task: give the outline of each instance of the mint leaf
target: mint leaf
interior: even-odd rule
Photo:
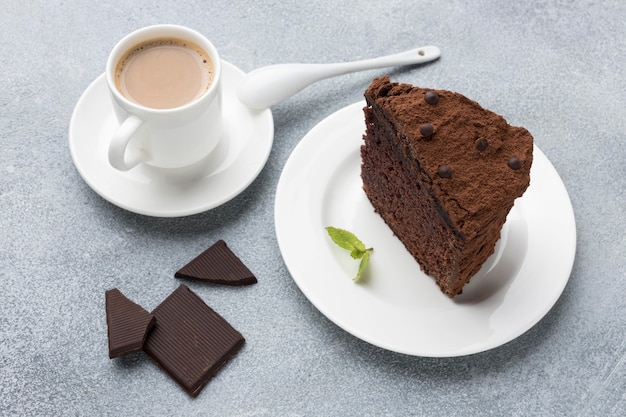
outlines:
[[[360,259],[365,254],[366,248],[364,244],[352,233],[346,230],[329,226],[326,229],[333,242],[344,249],[350,251],[351,256],[355,259]]]
[[[350,256],[355,259],[360,259],[359,267],[356,275],[353,279],[353,281],[358,282],[362,275],[365,268],[369,261],[371,251],[373,251],[373,248],[366,248],[365,244],[352,233],[346,230],[329,226],[325,228],[333,242],[342,248],[347,250],[350,252]]]
[[[358,282],[362,276],[363,272],[369,261],[371,252],[373,249],[369,248],[371,249],[367,249],[360,261],[358,270],[356,275],[353,279],[354,282]]]

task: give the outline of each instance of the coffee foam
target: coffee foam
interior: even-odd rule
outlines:
[[[161,109],[174,108],[190,103],[204,94],[211,86],[214,76],[214,67],[209,55],[199,46],[191,42],[174,38],[158,38],[138,44],[125,53],[116,66],[115,79],[117,89],[129,100],[146,107]]]

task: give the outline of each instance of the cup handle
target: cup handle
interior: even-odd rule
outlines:
[[[129,141],[143,123],[143,120],[134,115],[130,115],[121,125],[113,136],[110,144],[109,145],[108,155],[109,163],[115,168],[121,171],[127,171],[142,162],[142,158],[136,158],[128,163],[125,160],[126,151]]]

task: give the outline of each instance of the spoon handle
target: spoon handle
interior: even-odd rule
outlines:
[[[426,46],[399,53],[376,58],[343,63],[325,64],[281,64],[262,67],[252,71],[245,76],[237,91],[240,101],[251,108],[260,109],[267,108],[290,97],[316,81],[353,72],[386,67],[424,63],[437,59],[440,55],[440,49],[435,46]]]

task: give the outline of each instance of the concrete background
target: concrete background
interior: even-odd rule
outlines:
[[[626,416],[626,186],[626,3],[619,1],[396,1],[197,1],[14,1],[4,2],[0,16],[0,226],[0,415],[407,416],[517,415],[522,416]],[[103,72],[108,52],[123,35],[135,29],[155,23],[175,23],[192,27],[211,38],[225,59],[247,72],[263,65],[285,62],[333,62],[367,58],[429,44],[440,46],[443,58],[430,65],[391,71],[393,80],[458,91],[531,131],[537,143],[558,170],[570,194],[577,220],[577,254],[571,278],[561,298],[543,320],[522,336],[496,349],[467,357],[440,359],[413,357],[386,351],[351,336],[320,314],[300,292],[284,266],[274,233],[273,208],[277,180],[291,151],[306,132],[331,113],[360,99],[371,79],[388,71],[374,70],[323,81],[274,108],[275,142],[267,165],[251,186],[229,203],[202,214],[180,218],[154,218],[131,213],[106,202],[87,186],[73,165],[68,146],[68,124],[79,95]],[[146,309],[152,309],[180,283],[172,277],[176,269],[218,239],[224,239],[258,277],[258,285],[234,289],[189,282],[189,286],[247,337],[245,348],[211,381],[197,399],[192,399],[141,353],[116,361],[108,359],[103,291],[115,286]]]

